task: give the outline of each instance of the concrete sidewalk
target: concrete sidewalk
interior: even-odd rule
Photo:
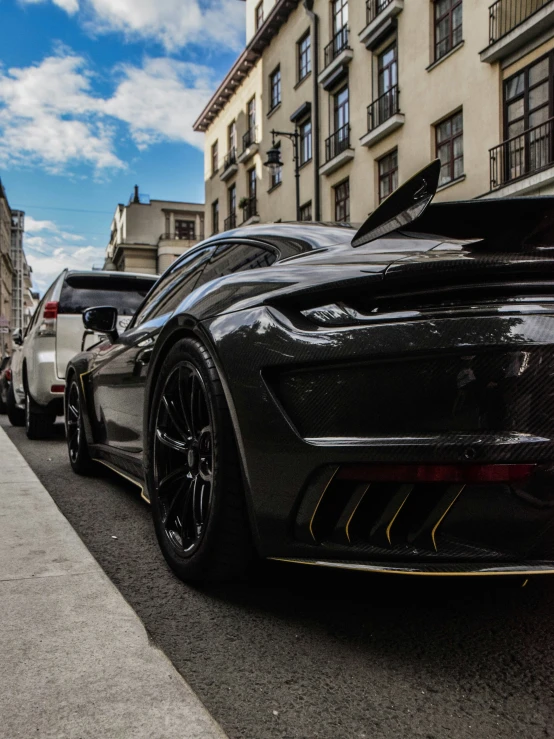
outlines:
[[[163,653],[151,644],[142,623],[98,565],[4,431],[0,427],[0,738],[5,739],[51,739],[225,739],[225,735]]]

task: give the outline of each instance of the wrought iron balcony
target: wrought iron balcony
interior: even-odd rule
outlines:
[[[243,223],[247,221],[254,216],[258,215],[257,210],[257,198],[254,196],[247,199],[246,205],[243,205],[242,209],[243,213]]]
[[[391,4],[392,0],[366,0],[366,8],[367,24],[371,23],[373,20]]]
[[[330,161],[349,148],[350,148],[350,126],[347,124],[340,128],[333,134],[327,138],[325,142],[326,162]]]
[[[201,232],[198,234],[195,232],[191,234],[186,234],[174,232],[166,232],[160,235],[160,240],[171,240],[194,241],[201,240],[204,238],[204,234]]]
[[[490,150],[490,189],[494,190],[502,186],[518,180],[548,168],[554,166],[554,117],[544,123],[506,141]]]
[[[230,230],[231,229],[236,228],[236,213],[232,213],[225,219],[224,220],[224,231]]]
[[[232,147],[224,158],[223,167],[223,172],[227,169],[237,163],[237,159],[236,148]]]
[[[489,37],[490,44],[495,43],[505,36],[553,0],[497,0],[489,9]]]
[[[399,107],[399,92],[398,85],[395,85],[384,93],[368,106],[367,110],[368,116],[368,132],[371,132],[394,115],[400,112]]]
[[[349,32],[347,27],[344,26],[334,35],[330,43],[324,48],[324,67],[329,66],[334,59],[343,51],[348,48],[348,36]]]

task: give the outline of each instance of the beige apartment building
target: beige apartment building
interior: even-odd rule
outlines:
[[[432,159],[440,156],[442,167],[438,200],[554,193],[554,0],[278,0],[246,0],[247,45],[194,125],[196,130],[205,132],[205,185],[208,234],[245,223],[284,220],[363,221],[389,193]],[[283,166],[265,166],[274,141],[271,158]],[[298,152],[298,167],[293,160],[295,140]]]
[[[14,270],[11,255],[11,212],[5,190],[0,179],[0,358],[11,351],[11,340],[10,333],[12,325],[12,287]]]
[[[152,274],[161,274],[180,255],[204,238],[204,204],[170,201],[152,200],[140,194],[137,185],[127,205],[118,204],[111,225],[110,241],[107,248],[104,269]]]

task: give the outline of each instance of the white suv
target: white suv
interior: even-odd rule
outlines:
[[[35,312],[24,337],[17,331],[14,335],[14,343],[22,347],[14,353],[12,360],[12,384],[14,396],[15,413],[10,416],[16,423],[25,424],[28,437],[34,439],[48,437],[57,416],[63,414],[63,401],[65,386],[65,372],[68,361],[77,353],[88,348],[102,339],[101,335],[85,330],[82,320],[83,311],[91,307],[112,306],[118,309],[120,331],[124,330],[138,307],[157,278],[150,275],[102,271],[72,271],[64,270],[46,292]]]

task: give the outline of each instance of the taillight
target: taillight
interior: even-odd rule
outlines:
[[[56,327],[59,304],[57,301],[50,301],[45,304],[42,320],[36,335],[44,337],[56,335]]]
[[[525,480],[532,474],[536,466],[532,464],[476,464],[454,465],[418,465],[357,464],[341,467],[335,478],[368,482],[426,483],[437,482],[449,483],[514,482]]]
[[[58,310],[59,304],[57,301],[52,301],[46,303],[44,310],[43,319],[56,319],[58,314]]]
[[[12,379],[12,373],[11,368],[7,368],[5,371],[5,376],[7,381],[11,381]]]

